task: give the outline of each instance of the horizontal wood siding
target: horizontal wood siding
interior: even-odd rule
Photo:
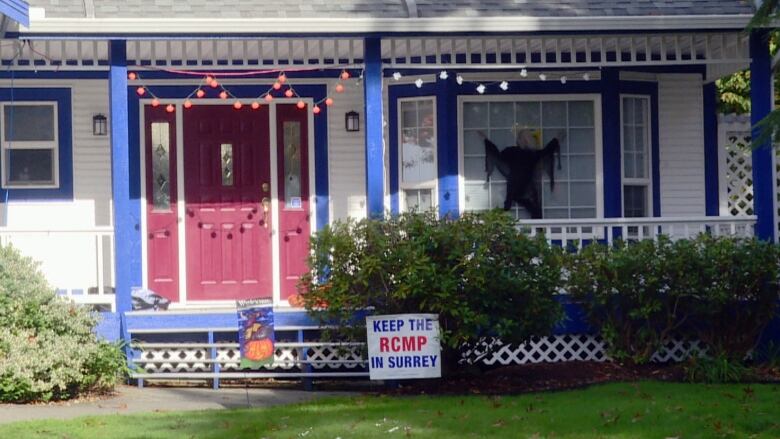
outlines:
[[[659,76],[659,120],[661,213],[663,217],[674,216],[693,216],[705,214],[705,188],[702,79],[698,74],[669,74]]]
[[[329,124],[328,128],[329,188],[331,207],[331,216],[333,220],[344,219],[348,217],[359,218],[364,218],[366,214],[365,141],[365,116],[363,101],[362,84],[358,85],[356,80],[349,80],[345,87],[344,92],[335,96],[333,105],[328,109]],[[345,127],[345,113],[355,110],[360,116],[360,132],[346,132]]]

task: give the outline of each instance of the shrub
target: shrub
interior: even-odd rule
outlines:
[[[9,246],[0,248],[0,326],[3,330],[0,334],[0,402],[19,402],[68,398],[84,391],[101,391],[111,389],[127,370],[121,346],[98,340],[92,331],[97,318],[87,310],[57,298],[32,260],[23,256],[16,250]]]
[[[691,382],[716,383],[731,383],[740,382],[750,377],[752,372],[740,361],[724,355],[719,355],[714,357],[706,357],[702,356],[690,358],[684,368],[685,372],[686,380]]]
[[[741,361],[756,344],[763,329],[773,317],[778,296],[778,248],[772,244],[753,239],[719,238],[702,235],[692,240],[671,241],[667,238],[630,243],[619,242],[613,247],[597,244],[586,247],[580,254],[571,257],[569,289],[573,296],[580,301],[592,326],[599,330],[607,343],[610,354],[615,360],[639,364],[648,362],[664,342],[675,336],[703,341],[714,357]]]
[[[337,222],[319,232],[311,241],[310,274],[304,277],[301,286],[305,306],[325,322],[336,323],[341,338],[365,340],[365,330],[356,325],[355,314],[365,310],[378,314],[423,312],[439,314],[445,360],[452,366],[460,357],[462,347],[496,337],[507,343],[524,342],[531,336],[548,334],[561,317],[561,308],[554,296],[562,285],[561,273],[563,254],[560,249],[548,246],[543,239],[529,239],[518,232],[512,219],[502,211],[481,214],[465,214],[457,219],[438,219],[432,214],[407,214],[381,221],[372,220]]]

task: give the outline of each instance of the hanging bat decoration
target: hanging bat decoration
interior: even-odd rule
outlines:
[[[504,210],[509,210],[515,202],[526,209],[534,219],[542,219],[542,208],[539,194],[534,182],[534,178],[537,166],[542,161],[546,162],[551,190],[555,189],[555,174],[554,157],[557,156],[557,168],[561,170],[560,145],[558,138],[551,139],[543,149],[526,148],[518,145],[507,147],[501,150],[483,134],[485,147],[485,169],[488,182],[495,168],[507,179],[506,194],[504,205]]]

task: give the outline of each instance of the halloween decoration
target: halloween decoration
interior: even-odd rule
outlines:
[[[133,310],[167,310],[171,302],[166,298],[159,295],[151,290],[145,289],[134,289],[131,291],[132,307]]]
[[[535,183],[535,176],[539,162],[546,162],[551,190],[555,188],[555,177],[554,156],[557,156],[557,168],[561,170],[560,151],[560,143],[558,138],[553,138],[541,149],[529,147],[531,134],[529,130],[519,130],[516,138],[517,146],[510,146],[501,150],[480,131],[480,135],[484,138],[485,150],[485,168],[487,182],[496,168],[506,179],[507,183],[504,210],[509,210],[515,202],[526,209],[534,219],[542,219],[542,208],[538,189]]]
[[[239,341],[241,357],[240,368],[254,368],[273,363],[275,350],[274,341],[274,319],[271,301],[266,299],[237,301],[238,315]]]

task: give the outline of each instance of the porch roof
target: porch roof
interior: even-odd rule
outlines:
[[[22,33],[94,34],[171,33],[259,33],[304,34],[329,33],[352,34],[366,33],[487,32],[522,32],[636,30],[725,29],[742,29],[754,11],[752,3],[746,0],[586,0],[291,0],[281,3],[262,0],[190,0],[186,2],[171,0],[30,0],[31,24],[21,29]]]

